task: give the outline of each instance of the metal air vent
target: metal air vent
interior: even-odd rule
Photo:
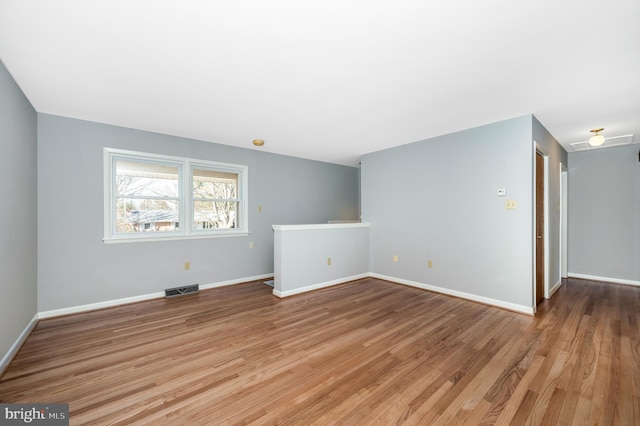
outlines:
[[[167,298],[185,295],[189,294],[198,293],[199,291],[199,284],[195,284],[187,286],[171,288],[169,289],[165,289],[165,297]]]

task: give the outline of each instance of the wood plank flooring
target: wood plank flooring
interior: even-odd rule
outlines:
[[[257,282],[203,291],[198,294],[172,299],[162,299],[41,321],[0,380],[0,403],[69,403],[72,425],[223,425],[227,424],[290,425],[459,425],[509,424],[640,425],[640,288],[568,279],[552,299],[542,303],[536,318],[374,279],[366,279],[281,300],[271,296],[271,288]]]

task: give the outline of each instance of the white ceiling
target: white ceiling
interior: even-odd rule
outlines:
[[[189,0],[0,0],[0,57],[37,111],[254,149],[252,139],[265,139],[264,151],[355,166],[359,155],[532,112],[567,149],[570,143],[585,140],[593,127],[605,127],[604,136],[634,134],[634,142],[640,142],[640,0],[433,0],[429,1],[269,0],[201,1]]]

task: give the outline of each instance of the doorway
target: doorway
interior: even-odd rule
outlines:
[[[535,175],[535,218],[536,225],[535,240],[535,302],[536,306],[545,299],[545,252],[544,254],[545,243],[545,162],[544,158],[540,152],[536,152]]]
[[[560,168],[561,184],[560,189],[561,193],[560,198],[561,205],[560,224],[561,228],[560,235],[560,279],[568,277],[568,219],[568,212],[567,208],[568,204],[568,170],[564,164],[560,164]]]

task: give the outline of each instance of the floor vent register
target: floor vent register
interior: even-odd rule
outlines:
[[[180,296],[189,294],[198,293],[199,291],[199,284],[195,284],[193,285],[165,289],[165,297],[167,298]]]

